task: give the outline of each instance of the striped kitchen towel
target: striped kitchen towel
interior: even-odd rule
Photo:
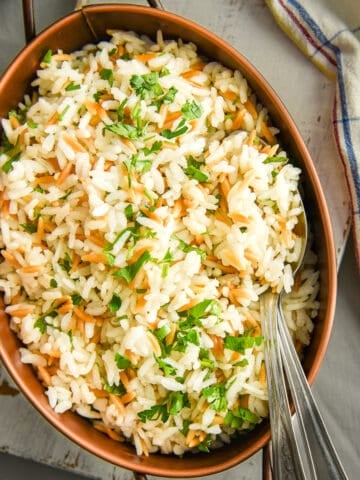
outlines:
[[[341,2],[334,0],[265,0],[278,24],[303,52],[322,71],[336,82],[336,91],[333,108],[332,118],[334,137],[344,169],[352,202],[353,226],[357,259],[360,269],[360,0],[345,0]]]

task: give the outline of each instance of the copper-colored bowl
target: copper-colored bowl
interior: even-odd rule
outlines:
[[[30,84],[41,59],[47,50],[60,48],[67,52],[73,51],[90,42],[97,42],[105,38],[107,29],[126,29],[154,37],[157,30],[161,29],[165,37],[182,38],[186,41],[194,42],[202,53],[232,69],[239,69],[246,78],[257,96],[270,112],[273,122],[281,131],[281,141],[293,159],[303,170],[305,198],[315,238],[314,247],[319,256],[320,280],[320,297],[321,306],[319,316],[315,321],[315,328],[311,344],[306,352],[304,366],[309,382],[313,381],[319,369],[326,350],[332,326],[336,294],[336,267],[331,224],[323,193],[312,161],[297,128],[277,96],[263,78],[245,58],[228,44],[204,28],[184,18],[159,10],[128,5],[100,5],[83,8],[62,19],[43,32],[22,51],[6,72],[0,82],[0,116],[4,116],[21,101]],[[148,457],[136,455],[134,448],[130,444],[117,443],[93,428],[88,421],[73,413],[56,414],[49,405],[42,386],[32,368],[21,363],[18,348],[20,344],[16,336],[9,328],[8,321],[2,308],[0,315],[0,351],[1,357],[10,374],[26,396],[51,424],[77,444],[104,459],[117,465],[142,473],[172,477],[180,476],[185,477],[208,475],[230,468],[250,457],[267,443],[270,437],[269,422],[264,422],[252,432],[224,447],[209,454],[186,455],[182,458],[157,454]]]

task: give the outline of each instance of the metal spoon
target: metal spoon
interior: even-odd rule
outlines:
[[[284,478],[297,478],[309,480],[336,479],[347,479],[346,475],[329,436],[309,386],[288,330],[283,313],[281,301],[284,293],[283,289],[279,294],[267,292],[260,297],[260,308],[264,338],[266,367],[269,389],[269,405],[272,436],[272,459],[273,473],[276,480]],[[297,273],[302,264],[307,245],[308,227],[305,210],[299,193],[302,210],[299,220],[304,228],[304,236],[301,252],[297,264],[293,266],[293,276]],[[296,410],[297,429],[295,431],[291,418],[283,371],[283,363]]]
[[[260,312],[264,342],[264,352],[267,377],[271,434],[271,461],[273,477],[277,480],[288,479],[311,480],[316,479],[313,464],[306,468],[303,461],[304,457],[311,454],[306,440],[304,445],[300,445],[297,441],[292,420],[283,369],[278,331],[278,310],[279,300],[282,294],[267,291],[260,296]],[[307,241],[307,228],[305,228],[305,236],[298,262],[293,268],[294,275],[302,263],[305,252],[305,248]],[[300,456],[300,447],[303,454]],[[303,425],[299,425],[301,431]]]
[[[306,478],[311,478],[333,480],[348,479],[333,445],[315,400],[312,393],[295,348],[287,326],[282,307],[282,300],[284,292],[282,291],[278,298],[278,308],[277,323],[281,355],[292,398],[295,406],[299,429],[296,435],[302,448],[303,452],[305,468],[308,470]],[[303,213],[300,218],[305,230],[305,238],[303,245],[302,257],[298,263],[294,271],[294,275],[298,270],[302,263],[303,257],[305,253],[308,233],[308,226],[304,206],[303,207]]]

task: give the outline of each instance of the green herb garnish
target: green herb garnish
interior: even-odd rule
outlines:
[[[65,91],[72,91],[77,90],[81,88],[81,85],[79,84],[77,84],[73,81],[72,81],[65,87]]]
[[[160,132],[160,135],[168,139],[172,139],[177,137],[187,132],[189,128],[189,127],[185,125],[185,119],[182,119],[175,129],[176,130],[165,129]]]
[[[193,251],[197,253],[200,257],[203,262],[206,258],[206,252],[200,248],[192,246],[193,245],[188,244],[179,238],[175,236],[176,239],[179,243],[179,247],[184,253],[188,253]]]
[[[30,128],[34,129],[38,127],[38,123],[34,122],[30,120],[27,121],[27,126]]]
[[[104,381],[104,390],[114,395],[121,396],[125,394],[126,392],[126,390],[122,383],[120,381],[119,385],[111,385],[107,382]]]
[[[208,434],[203,441],[198,444],[196,449],[202,452],[209,453],[213,442],[212,438],[210,434]]]
[[[65,252],[65,255],[62,261],[59,262],[60,267],[66,272],[69,273],[72,267],[72,260],[68,252]]]
[[[20,225],[26,232],[31,233],[35,233],[37,230],[37,225],[35,224],[30,223],[26,223],[24,224],[20,224]]]
[[[65,115],[69,109],[70,107],[70,105],[67,105],[59,115],[58,120],[59,122],[62,121]]]
[[[117,122],[117,123],[106,125],[103,130],[105,131],[107,130],[115,134],[129,139],[134,140],[141,138],[143,135],[143,130],[139,131],[137,127],[133,125],[124,123],[122,122]]]
[[[242,427],[245,421],[252,425],[259,423],[259,418],[252,412],[247,408],[242,407],[238,407],[235,411],[228,411],[225,416],[224,421],[225,425],[229,426],[234,429],[238,429]]]
[[[133,89],[138,96],[142,99],[153,98],[163,94],[163,90],[158,82],[159,76],[159,72],[153,72],[141,75],[133,75],[130,80],[130,84]]]
[[[113,313],[119,310],[122,304],[122,301],[120,297],[115,293],[114,293],[109,303],[109,309],[111,313]]]
[[[178,91],[175,87],[170,87],[170,88],[164,95],[157,99],[152,102],[151,105],[156,107],[156,108],[158,112],[162,104],[168,104],[173,102]]]
[[[201,183],[207,182],[209,178],[207,174],[206,174],[200,170],[200,167],[204,165],[202,164],[204,163],[196,161],[192,156],[189,156],[187,160],[187,167],[185,170],[186,175],[193,179],[194,179]]]
[[[175,376],[177,372],[175,368],[167,362],[161,358],[156,356],[154,356],[155,359],[160,369],[164,372],[165,376]]]
[[[128,220],[132,220],[134,213],[133,208],[134,207],[130,204],[126,206],[124,210],[125,215]]]
[[[135,277],[139,271],[143,266],[143,265],[151,259],[151,256],[149,251],[145,251],[139,258],[137,261],[129,265],[118,270],[113,273],[113,276],[122,278],[128,283],[130,283]]]
[[[192,120],[198,118],[200,118],[203,112],[203,110],[200,104],[198,104],[194,99],[191,103],[188,99],[183,106],[182,105],[181,111],[183,114],[185,119],[188,120]]]
[[[2,171],[7,174],[8,173],[13,169],[13,164],[20,160],[21,152],[19,152],[14,155],[8,160],[4,163],[2,167]]]
[[[50,64],[51,63],[52,55],[53,53],[51,49],[49,49],[45,54],[42,60],[43,64],[44,63]]]
[[[34,328],[38,328],[43,335],[46,331],[47,326],[49,325],[46,320],[47,317],[54,318],[58,315],[57,311],[55,310],[51,310],[51,311],[43,315],[36,320],[34,324]]]
[[[276,163],[285,163],[289,160],[286,157],[276,156],[272,157],[267,157],[263,162],[263,164]]]
[[[145,156],[148,156],[161,150],[163,143],[164,142],[159,141],[155,141],[151,146],[150,148],[144,147],[143,150]]]
[[[114,81],[114,74],[112,69],[103,68],[100,72],[100,75],[101,79],[106,80],[108,81],[110,86],[112,86]]]
[[[260,346],[264,338],[261,336],[255,337],[251,337],[247,335],[236,336],[226,335],[224,341],[224,348],[244,354],[246,349],[254,347],[254,345]]]
[[[159,75],[159,77],[162,77],[170,74],[170,70],[168,68],[164,67],[160,70]]]
[[[249,363],[247,359],[245,358],[233,364],[234,367],[244,367],[248,365]]]
[[[80,305],[80,304],[82,300],[82,299],[81,295],[77,294],[72,294],[71,297],[73,305],[78,306],[76,305]]]
[[[117,114],[118,120],[119,122],[123,120],[124,118],[124,109],[128,99],[126,97],[120,104],[117,110]]]
[[[186,394],[182,392],[171,392],[164,402],[160,404],[152,406],[151,408],[138,413],[140,420],[145,423],[148,420],[156,420],[160,418],[164,423],[168,420],[170,415],[178,415],[183,408],[191,406],[190,405],[188,398]]]
[[[224,382],[217,384],[207,387],[202,390],[202,396],[207,399],[210,405],[210,408],[216,411],[224,411],[227,409],[226,390]]]
[[[130,360],[123,356],[119,353],[116,353],[115,356],[115,361],[118,368],[118,369],[122,370],[127,368],[131,366],[131,364]]]

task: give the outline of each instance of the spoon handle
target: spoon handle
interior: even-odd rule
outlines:
[[[286,375],[296,410],[296,414],[300,425],[299,432],[302,437],[306,436],[301,443],[308,444],[309,448],[308,452],[312,458],[308,459],[314,466],[316,473],[316,478],[320,479],[335,480],[346,480],[347,476],[338,457],[325,426],[314,398],[311,391],[294,346],[284,318],[281,303],[279,301],[278,318],[278,327],[281,349]]]
[[[302,480],[306,479],[296,443],[288,400],[281,359],[277,331],[277,305],[278,295],[266,292],[261,295],[260,300],[260,313],[264,338],[264,350],[268,389],[270,422],[271,426],[271,461],[273,477],[277,480]]]

